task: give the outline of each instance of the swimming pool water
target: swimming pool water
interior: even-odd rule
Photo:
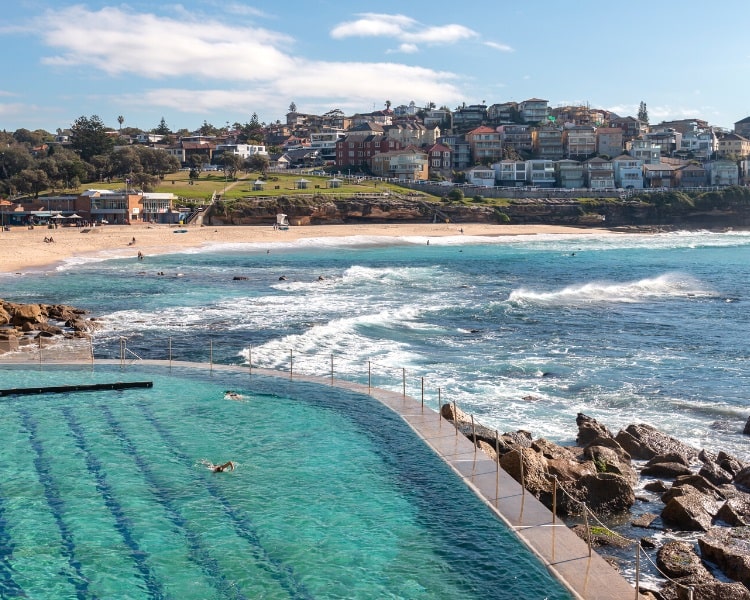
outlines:
[[[154,381],[152,389],[2,397],[0,504],[0,598],[167,598],[190,599],[259,598],[569,598],[569,594],[399,418],[371,398],[320,385],[225,371],[214,375],[189,369],[94,367],[90,368],[0,368],[1,388],[145,380]],[[199,461],[238,463],[234,472],[213,473]],[[225,389],[240,391],[241,400],[225,400]]]

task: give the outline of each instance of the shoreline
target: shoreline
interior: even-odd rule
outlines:
[[[481,223],[399,223],[395,224],[360,224],[293,226],[286,230],[277,230],[270,226],[183,226],[148,224],[122,225],[108,225],[89,229],[86,234],[82,228],[64,227],[53,229],[39,226],[33,229],[19,228],[0,232],[0,253],[3,257],[0,267],[0,273],[21,273],[52,268],[74,257],[113,258],[137,257],[139,252],[148,255],[176,253],[180,250],[235,243],[255,243],[268,244],[293,242],[304,239],[325,238],[342,238],[359,236],[393,238],[413,237],[426,239],[453,236],[480,237],[496,237],[545,234],[590,235],[616,232],[603,228],[589,228],[547,225],[500,225]],[[174,233],[178,229],[188,233]],[[55,242],[44,242],[51,237]]]

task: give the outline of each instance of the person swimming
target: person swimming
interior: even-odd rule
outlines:
[[[215,473],[219,473],[228,470],[234,471],[236,464],[231,460],[219,465],[216,465],[205,459],[202,459],[199,463],[204,465],[210,470]]]
[[[224,398],[230,400],[242,400],[243,396],[240,394],[234,391],[230,390],[226,390],[224,394]]]

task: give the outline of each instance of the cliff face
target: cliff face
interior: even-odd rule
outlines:
[[[342,199],[328,199],[323,196],[285,197],[274,199],[246,199],[227,204],[218,203],[210,208],[203,220],[207,225],[272,225],[278,213],[285,213],[293,225],[308,225],[362,223],[434,222],[448,220],[455,223],[487,223],[540,224],[607,227],[638,226],[666,226],[696,228],[750,227],[750,215],[740,211],[694,211],[676,215],[664,215],[654,206],[642,203],[607,199],[589,199],[583,202],[573,199],[517,199],[502,207],[427,202],[417,197],[373,196]]]

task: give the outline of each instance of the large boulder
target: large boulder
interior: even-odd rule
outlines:
[[[687,445],[647,424],[631,424],[615,436],[616,441],[635,459],[649,460],[660,454],[674,453],[683,457],[688,464],[697,458],[699,451],[691,446]]]
[[[681,463],[675,462],[667,462],[661,463],[657,462],[652,464],[647,465],[641,470],[641,474],[645,476],[651,476],[666,479],[675,479],[680,476],[689,475],[692,473],[690,469]]]
[[[577,499],[584,502],[594,512],[600,514],[620,513],[629,509],[635,502],[635,495],[633,487],[625,477],[612,473],[597,473],[589,475],[584,475],[576,482],[573,488],[573,493]]]
[[[686,541],[667,541],[657,552],[657,557],[656,564],[663,573],[669,577],[674,579],[696,575],[704,577],[709,575],[708,571],[703,565],[699,556],[695,553],[693,545]]]
[[[750,600],[750,591],[740,583],[728,583],[717,580],[711,574],[704,576],[690,576],[666,583],[659,591],[658,596],[660,600],[691,600],[688,588],[693,587],[692,600]]]
[[[597,437],[604,437],[613,438],[612,433],[603,425],[594,419],[582,413],[578,413],[576,420],[578,428],[578,434],[575,442],[581,447],[588,445],[591,441]]]
[[[713,462],[709,462],[704,464],[703,467],[699,470],[698,474],[714,485],[719,486],[731,483],[734,474],[722,468],[719,464]]]
[[[15,326],[20,326],[26,323],[37,323],[46,322],[46,318],[40,304],[20,304],[10,303],[5,306],[10,309],[9,311],[11,315],[11,324]]]
[[[537,498],[543,493],[551,493],[553,483],[549,480],[546,460],[541,454],[529,448],[522,448],[502,455],[500,459],[500,464],[503,469]]]
[[[709,531],[714,516],[719,508],[715,499],[700,492],[691,486],[684,486],[675,490],[662,511],[661,516],[663,521],[682,530],[697,531]]]
[[[605,473],[613,473],[625,477],[632,487],[638,483],[638,474],[632,466],[627,458],[627,454],[614,448],[608,446],[588,445],[584,451],[584,456],[593,462],[598,472]]]
[[[750,466],[744,468],[735,475],[733,482],[736,486],[750,490]]]
[[[750,435],[750,417],[749,417],[745,425],[743,432],[744,435]]]
[[[725,575],[750,587],[750,527],[729,528],[717,527],[712,529],[698,540],[703,558],[716,564]]]
[[[737,527],[750,525],[750,495],[742,494],[727,499],[721,506],[716,514],[716,519],[722,521],[728,525]]]

